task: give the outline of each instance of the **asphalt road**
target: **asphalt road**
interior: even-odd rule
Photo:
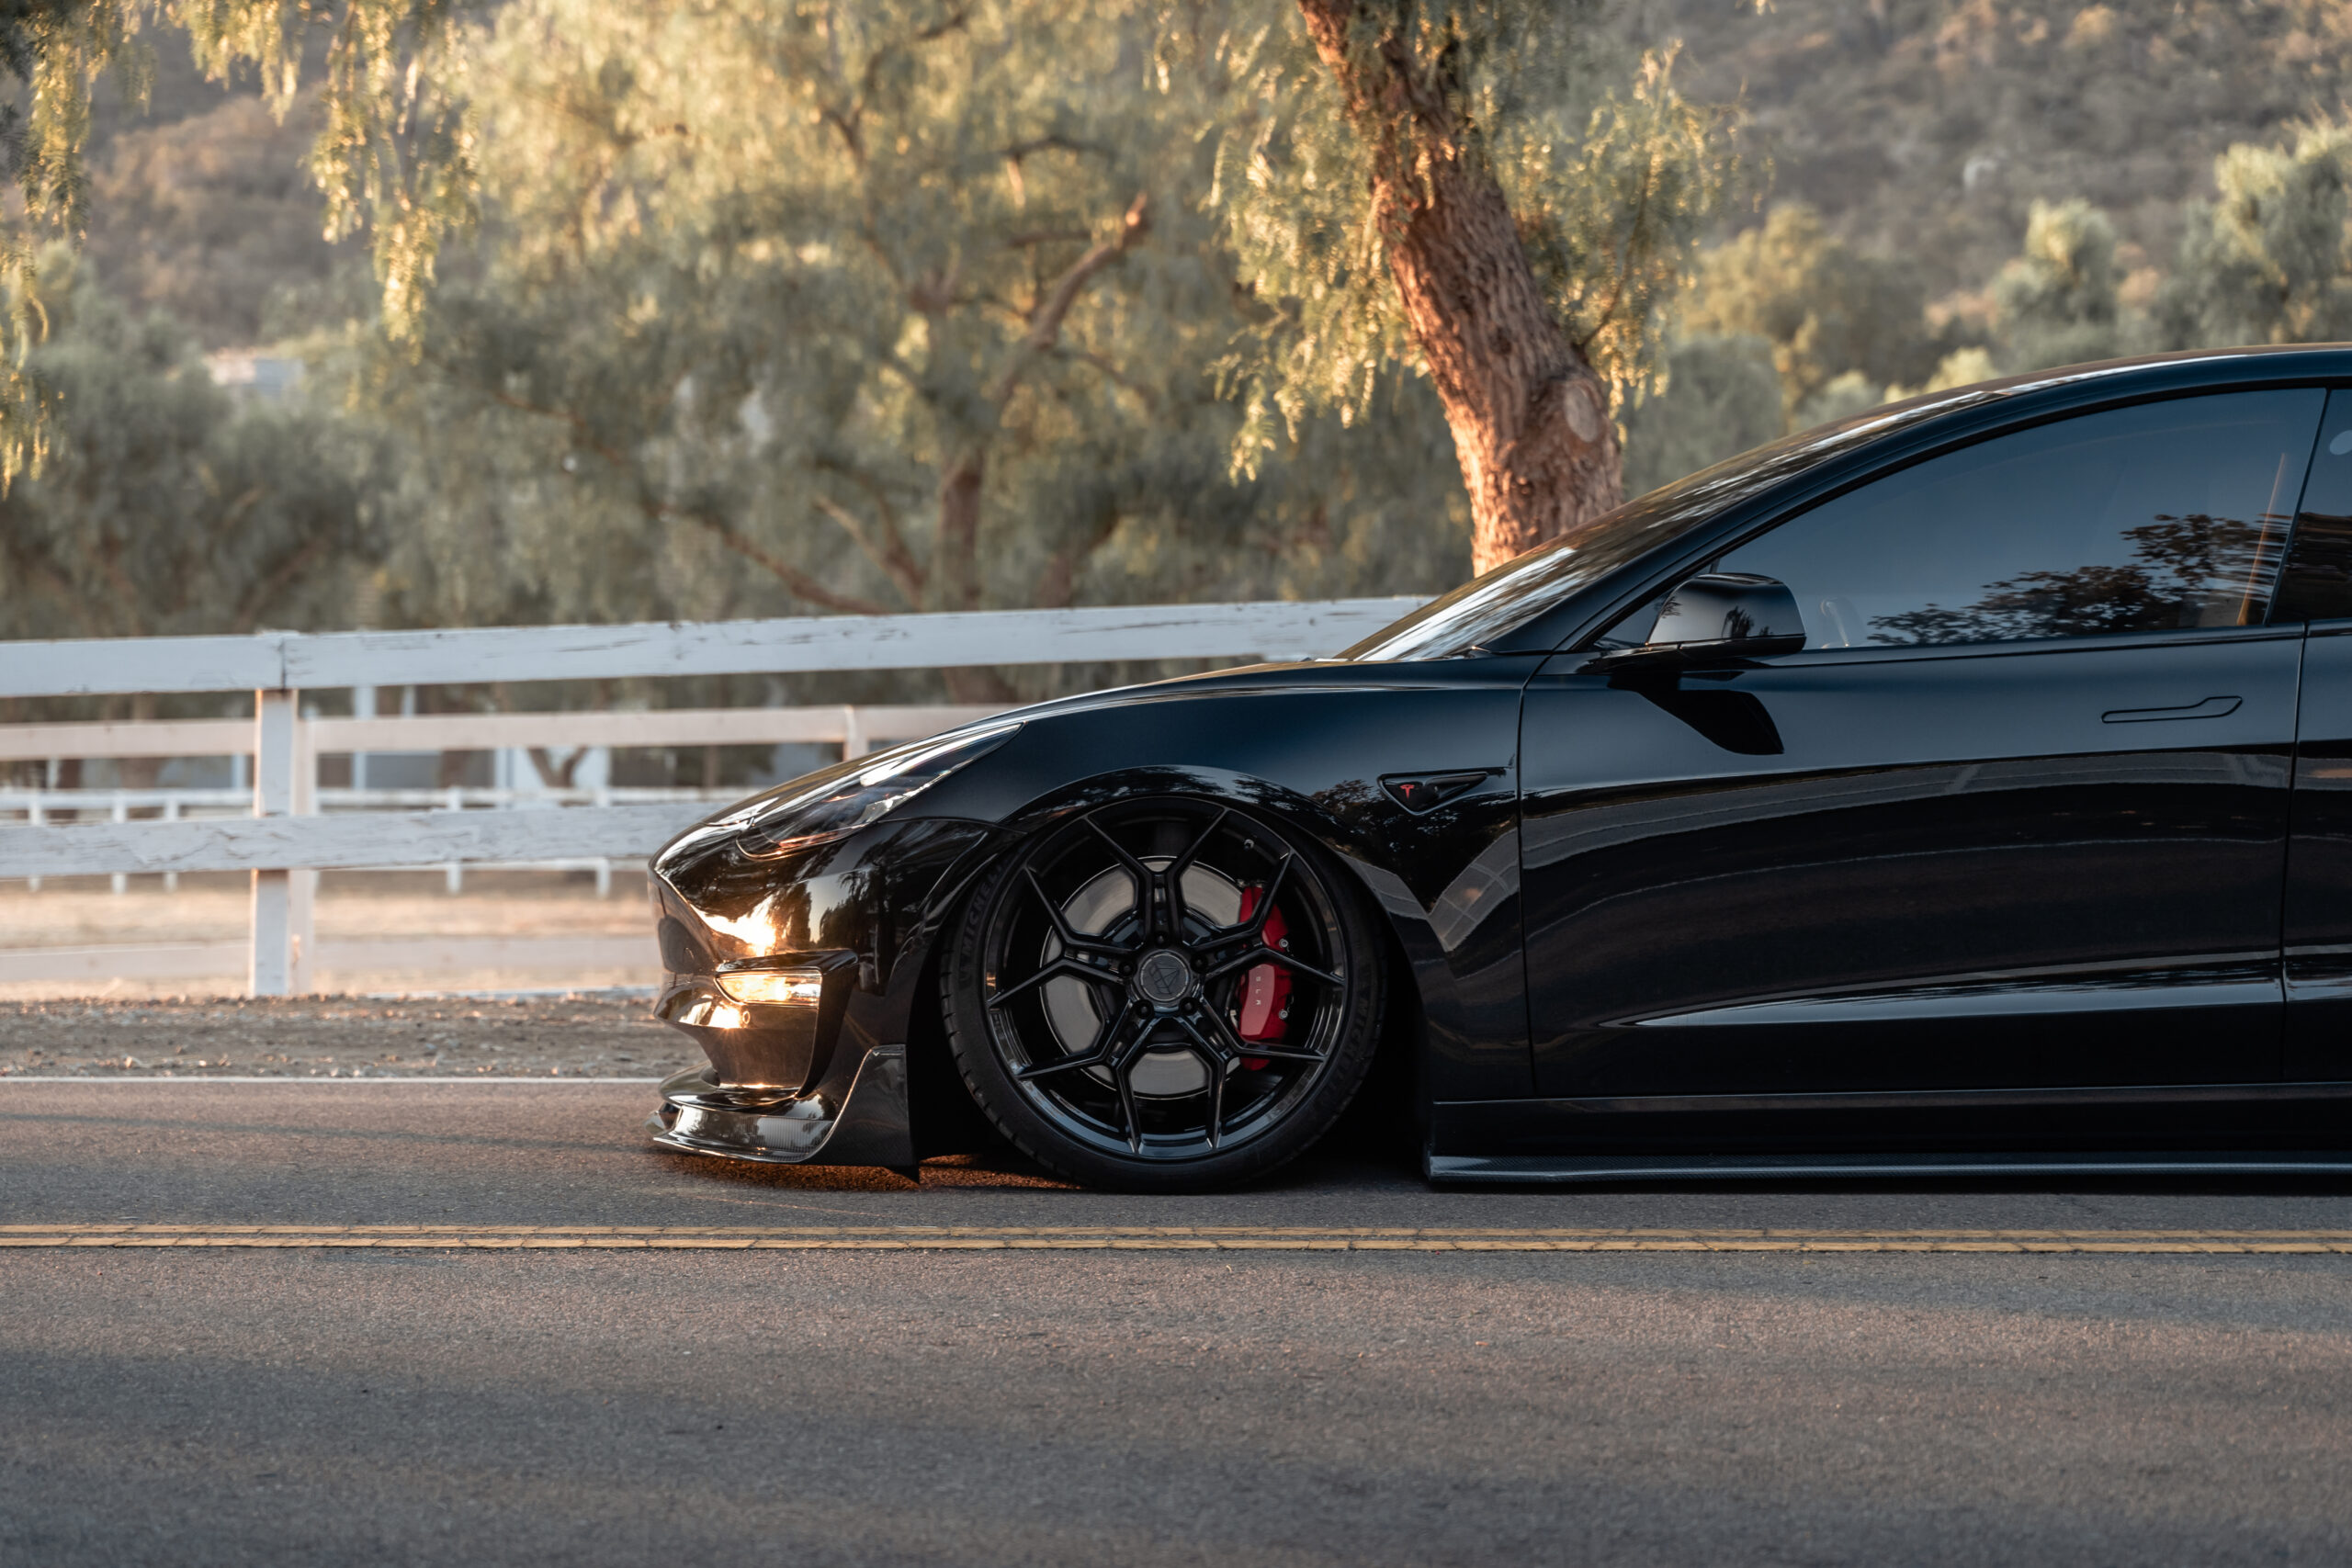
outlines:
[[[2345,1562],[2352,1543],[2352,1257],[1843,1253],[117,1250],[0,1248],[0,1563],[548,1562],[1080,1563]],[[2352,1187],[2248,1183],[1431,1192],[1402,1170],[1328,1161],[1241,1195],[1151,1201],[1065,1190],[1015,1171],[933,1167],[919,1188],[880,1173],[753,1172],[650,1154],[636,1139],[650,1089],[619,1084],[190,1083],[0,1084],[0,1225],[1316,1226],[2352,1231]]]

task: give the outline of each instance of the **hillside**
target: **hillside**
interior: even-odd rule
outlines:
[[[1618,22],[1637,43],[1684,40],[1679,75],[1695,96],[1741,102],[1748,112],[1758,199],[1726,220],[1725,233],[1758,221],[1758,204],[1803,200],[1821,211],[1832,234],[1869,254],[1905,258],[1932,299],[1980,289],[2018,246],[2033,199],[2084,197],[2110,212],[2125,242],[2125,268],[2168,264],[2179,234],[2181,201],[2211,193],[2212,159],[2232,142],[2278,141],[2294,119],[2338,107],[2352,78],[2352,7],[2310,0],[2212,0],[2081,6],[2060,0],[1775,0],[1760,13],[1743,0],[1626,0]],[[203,82],[175,35],[162,32],[150,108],[131,113],[105,87],[94,116],[92,256],[107,284],[134,301],[172,310],[212,347],[260,338],[272,297],[324,288],[340,254],[319,237],[320,201],[300,165],[310,137],[305,118],[279,126],[252,96]]]
[[[2213,157],[2233,142],[2279,141],[2291,120],[2338,107],[2352,79],[2352,7],[2313,0],[2199,0],[2080,5],[2059,0],[1775,0],[1761,13],[1734,0],[1630,0],[1624,24],[1639,41],[1685,40],[1679,77],[1696,96],[1742,100],[1752,117],[1752,148],[1770,163],[1770,201],[1804,200],[1820,209],[1833,233],[1867,253],[1903,257],[1916,267],[1930,299],[1983,286],[2018,245],[2031,201],[2083,197],[2110,212],[2127,246],[2125,266],[2168,264],[2178,238],[2182,200],[2211,194]]]
[[[157,56],[153,86],[144,110],[127,106],[110,81],[96,94],[90,151],[90,221],[85,250],[109,290],[137,307],[163,309],[190,329],[208,350],[266,340],[274,302],[325,289],[340,258],[360,254],[357,245],[329,246],[322,237],[322,200],[303,165],[317,128],[302,105],[281,125],[254,94],[206,82],[193,65],[181,35],[164,28],[153,37]]]

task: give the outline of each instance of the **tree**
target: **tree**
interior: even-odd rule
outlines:
[[[442,277],[414,299],[404,338],[347,348],[356,404],[393,421],[432,458],[411,487],[414,526],[394,554],[390,605],[413,618],[458,622],[780,613],[795,603],[853,613],[1248,592],[1404,591],[1458,579],[1465,541],[1442,423],[1425,391],[1396,386],[1381,433],[1312,418],[1247,481],[1227,479],[1238,412],[1216,396],[1211,367],[1241,326],[1232,260],[1201,207],[1210,171],[1201,138],[1216,109],[1201,83],[1136,90],[1152,33],[1125,0],[1000,0],[949,8],[920,1],[845,8],[516,0],[463,53],[480,223],[442,254]],[[1007,697],[1001,676],[956,671],[950,687],[972,701]]]
[[[1784,430],[1781,384],[1770,341],[1752,334],[1680,338],[1665,349],[1666,372],[1660,387],[1625,412],[1624,488],[1629,494],[1642,493],[1778,437]]]
[[[2175,268],[2158,298],[2156,311],[2163,335],[2175,346],[2339,341],[2352,334],[2352,124],[2322,118],[2299,128],[2290,147],[2233,144],[2214,162],[2219,199],[2191,207]]]
[[[1829,236],[1817,212],[1802,203],[1774,207],[1765,221],[1709,252],[1676,320],[1690,334],[1751,334],[1770,343],[1788,417],[1793,422],[1834,380],[1853,371],[1873,390],[1924,378],[1947,349],[1926,327],[1922,291],[1900,262],[1859,254]]]
[[[2059,205],[2037,200],[2031,206],[2022,254],[2005,265],[1993,285],[1996,327],[2003,341],[2003,360],[2009,370],[2021,372],[2115,357],[2122,352],[2126,327],[2120,301],[2120,273],[2116,262],[2117,238],[2113,224],[2091,204],[2077,198]]]
[[[1624,92],[1593,0],[1300,0],[1294,24],[1235,31],[1215,56],[1249,107],[1225,142],[1216,196],[1264,319],[1227,369],[1251,414],[1239,457],[1245,469],[1273,429],[1317,408],[1355,415],[1378,388],[1381,367],[1403,358],[1427,377],[1443,404],[1470,502],[1474,569],[1482,571],[1544,541],[1568,536],[1617,503],[1622,491],[1614,409],[1650,375],[1656,320],[1730,178],[1724,115],[1686,103],[1670,85],[1670,54],[1645,57]],[[1179,13],[1167,46],[1182,58],[1187,37]]]
[[[38,268],[50,333],[28,355],[28,369],[53,392],[45,465],[0,497],[0,636],[111,637],[255,630],[260,626],[334,625],[343,617],[380,546],[380,514],[364,499],[373,456],[358,432],[302,405],[240,405],[212,382],[186,332],[160,314],[135,318],[78,274],[71,253],[51,247]]]

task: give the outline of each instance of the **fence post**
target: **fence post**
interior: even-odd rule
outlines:
[[[28,825],[38,827],[45,823],[45,805],[37,792],[32,798],[28,814]],[[37,893],[42,889],[42,879],[38,876],[28,878],[28,891]]]
[[[257,997],[288,995],[292,982],[292,942],[291,874],[285,869],[255,869],[252,874],[249,993]],[[296,694],[290,690],[256,690],[254,786],[254,816],[260,818],[292,815],[296,773]]]
[[[869,748],[859,710],[854,706],[846,706],[842,709],[843,718],[843,745],[842,755],[845,760],[862,757],[867,754]]]
[[[612,860],[608,857],[598,857],[594,870],[596,894],[599,898],[610,897],[612,883]],[[597,785],[594,790],[592,798],[594,807],[607,807],[611,805],[610,790],[608,785]]]
[[[445,863],[445,892],[452,897],[462,892],[462,864],[457,861]],[[452,784],[447,786],[446,809],[452,811],[461,810],[463,807],[461,785]]]
[[[111,820],[116,823],[128,822],[128,804],[123,792],[117,790],[112,800]],[[127,891],[127,875],[119,871],[110,874],[110,890],[113,895],[121,896]]]
[[[313,988],[311,956],[315,950],[314,907],[320,872],[311,868],[295,868],[288,873],[289,989],[292,995],[308,995]],[[297,703],[294,708],[290,814],[304,817],[318,814],[315,731]]]
[[[165,800],[163,812],[164,819],[174,822],[182,818],[182,804],[178,798],[173,797]],[[178,874],[175,870],[164,873],[164,886],[166,893],[176,893],[178,886]]]

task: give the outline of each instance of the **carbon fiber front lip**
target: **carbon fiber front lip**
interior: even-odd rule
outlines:
[[[682,1152],[768,1163],[858,1165],[910,1168],[915,1164],[908,1103],[905,1046],[878,1044],[865,1055],[850,1087],[835,1106],[822,1093],[741,1089],[719,1085],[707,1068],[686,1069],[662,1084],[663,1108],[648,1120],[645,1130],[656,1145]]]

